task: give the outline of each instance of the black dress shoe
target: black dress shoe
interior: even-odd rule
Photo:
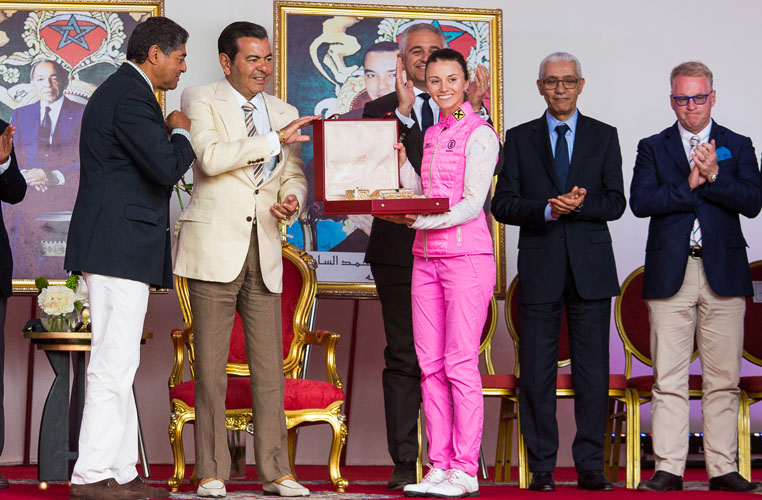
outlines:
[[[393,473],[387,484],[387,488],[390,490],[399,491],[403,490],[405,485],[417,483],[416,466],[416,461],[411,461],[409,462],[402,462],[395,464]]]
[[[578,489],[581,489],[593,491],[613,491],[613,485],[606,479],[601,470],[587,470],[578,473]]]
[[[682,477],[665,471],[656,471],[654,475],[649,480],[640,482],[637,489],[641,491],[668,491],[683,490],[683,482]]]
[[[757,492],[762,491],[762,483],[748,481],[737,472],[732,472],[723,475],[710,478],[709,483],[709,489],[713,490],[739,492]]]
[[[0,489],[5,489],[9,488],[9,483],[7,479],[2,476],[2,474],[0,474]]]
[[[551,492],[555,490],[555,484],[553,478],[552,472],[545,471],[533,472],[531,481],[529,485],[529,489],[534,491]]]

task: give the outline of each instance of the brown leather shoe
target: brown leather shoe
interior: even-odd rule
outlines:
[[[115,479],[109,478],[104,480],[93,483],[83,484],[72,484],[69,496],[69,500],[137,500],[146,499],[147,497],[120,486]]]
[[[134,493],[143,495],[143,498],[154,499],[165,499],[170,497],[170,493],[167,489],[161,488],[153,487],[146,483],[144,479],[139,475],[133,480],[120,486]]]

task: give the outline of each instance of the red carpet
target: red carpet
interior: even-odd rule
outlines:
[[[519,489],[515,482],[506,484],[496,484],[490,481],[480,481],[480,499],[502,499],[506,498],[551,500],[599,498],[608,500],[619,499],[645,500],[651,498],[658,500],[687,499],[697,498],[701,500],[751,498],[753,494],[728,493],[707,491],[707,479],[704,469],[687,469],[685,477],[687,491],[665,494],[640,492],[625,489],[623,473],[614,492],[591,492],[576,490],[576,472],[571,468],[556,469],[557,492],[553,493],[540,493]],[[336,493],[328,480],[326,466],[296,466],[299,478],[312,492],[311,499],[392,499],[404,497],[386,489],[385,484],[391,472],[391,467],[373,467],[347,466],[342,468],[342,474],[351,483],[345,494]],[[1,468],[4,476],[10,480],[12,486],[6,490],[0,490],[0,498],[11,500],[68,500],[68,486],[63,483],[51,483],[46,490],[39,489],[36,477],[36,467],[11,466]],[[233,480],[227,484],[228,498],[234,500],[247,500],[263,496],[261,483],[256,482],[256,469],[251,465],[247,470],[246,480]],[[155,486],[166,486],[166,479],[173,473],[170,465],[155,465],[151,467],[152,476],[148,481]],[[198,498],[186,480],[180,492],[172,494],[172,498],[183,499]],[[755,480],[762,480],[762,468],[752,471]],[[651,471],[643,471],[643,478],[650,477]],[[190,477],[193,468],[189,466],[186,477]]]

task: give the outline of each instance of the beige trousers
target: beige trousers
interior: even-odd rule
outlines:
[[[254,227],[248,253],[243,268],[237,278],[229,284],[188,279],[188,283],[194,326],[196,394],[196,422],[195,426],[196,474],[198,478],[229,478],[230,460],[225,423],[225,402],[227,379],[225,371],[235,310],[240,314],[243,324],[247,359],[251,374],[251,390],[253,403],[255,456],[259,481],[272,481],[290,473],[284,405],[284,385],[280,295],[268,291],[262,279],[256,231]]]
[[[695,338],[698,347],[703,376],[702,412],[703,416],[703,441],[707,472],[710,478],[737,471],[737,423],[739,390],[738,385],[742,352],[745,299],[741,297],[720,297],[713,292],[708,284],[701,259],[689,257],[682,286],[674,296],[666,299],[647,300],[650,323],[651,354],[654,365],[655,384],[653,388],[652,413],[653,443],[656,469],[683,476],[689,439],[689,410],[688,389],[689,367]]]

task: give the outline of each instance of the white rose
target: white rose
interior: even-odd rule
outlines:
[[[75,301],[82,301],[83,303],[87,301],[88,291],[86,283],[84,279],[80,278],[77,285],[75,292]]]
[[[74,311],[74,303],[76,299],[73,291],[64,286],[57,285],[55,286],[50,286],[42,290],[38,298],[38,304],[45,313],[51,316],[63,314],[68,314]]]

